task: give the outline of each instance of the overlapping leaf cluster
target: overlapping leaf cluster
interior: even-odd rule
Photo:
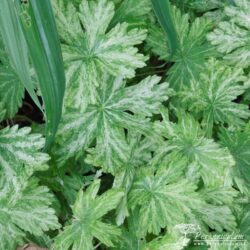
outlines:
[[[233,240],[224,248],[201,236],[242,234],[246,241],[243,249],[248,249],[250,222],[249,210],[250,186],[250,112],[248,107],[249,71],[248,57],[250,52],[248,37],[250,26],[248,17],[250,0],[218,1],[172,1],[171,13],[179,44],[174,55],[170,55],[168,40],[153,13],[149,0],[76,0],[72,1],[52,0],[60,37],[67,81],[62,119],[55,143],[49,155],[42,152],[44,141],[43,137],[27,128],[3,126],[0,133],[0,249],[13,249],[24,242],[32,241],[55,250],[82,250],[105,249],[127,250],[200,249],[194,246],[194,239],[201,241],[205,249],[232,249]],[[11,122],[22,102],[24,89],[13,69],[5,57],[4,47],[1,51],[0,80],[0,119]],[[219,23],[210,18],[211,12],[219,10],[225,14]],[[36,124],[35,130],[41,130]]]

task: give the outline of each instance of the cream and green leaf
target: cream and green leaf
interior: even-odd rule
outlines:
[[[115,12],[115,5],[110,1],[105,0],[95,1],[91,1],[83,0],[80,5],[78,10],[70,3],[65,7],[62,0],[54,1],[58,27],[63,42],[62,45],[63,54],[66,70],[67,86],[64,104],[65,108],[76,108],[82,111],[86,108],[88,104],[95,102],[96,87],[101,86],[102,82],[101,75],[106,72],[116,77],[120,75],[126,78],[131,78],[135,76],[135,69],[145,66],[145,62],[148,58],[139,52],[135,45],[141,44],[146,37],[146,30],[138,28],[128,30],[128,23],[119,23],[109,30],[108,28]],[[60,11],[65,8],[65,12]]]
[[[193,21],[190,20],[190,16],[187,14],[182,14],[180,10],[175,7],[171,8],[172,17],[177,35],[178,46],[176,52],[170,58],[169,44],[168,46],[167,38],[163,30],[157,25],[151,25],[149,28],[149,34],[147,40],[147,45],[151,48],[152,52],[164,60],[174,63],[167,73],[170,86],[177,90],[181,89],[185,86],[188,86],[193,78],[197,79],[207,60],[210,57],[214,54],[214,49],[209,43],[206,38],[207,33],[212,27],[212,22],[203,17],[194,19]]]
[[[104,75],[102,81],[102,85],[97,90],[94,103],[88,106],[84,113],[75,112],[71,112],[64,116],[61,127],[58,134],[58,141],[61,146],[58,151],[60,157],[60,161],[64,162],[72,157],[83,154],[83,150],[88,148],[95,138],[96,142],[95,149],[98,155],[99,162],[101,160],[105,171],[113,173],[121,167],[121,163],[127,160],[128,154],[128,147],[124,129],[136,131],[147,136],[153,135],[152,127],[147,117],[151,117],[154,114],[159,113],[159,108],[162,102],[168,99],[168,95],[172,94],[172,90],[168,88],[168,83],[160,83],[161,77],[153,76],[148,77],[137,84],[127,87],[121,76],[116,78]]]
[[[248,88],[247,78],[241,68],[232,68],[212,58],[206,63],[204,68],[200,73],[199,79],[193,79],[191,82],[190,87],[185,89],[180,95],[183,102],[191,112],[193,112],[195,116],[202,119],[202,124],[205,128],[208,136],[212,135],[213,126],[220,124],[221,125],[227,124],[228,126],[241,127],[250,116],[250,112],[247,105],[245,104],[234,102],[237,97],[243,95]]]
[[[73,218],[70,224],[66,226],[62,232],[57,236],[55,240],[55,244],[53,249],[58,250],[76,249],[79,250],[90,250],[94,249],[93,240],[95,238],[105,245],[113,248],[115,239],[122,233],[119,228],[109,223],[104,222],[102,218],[105,215],[111,210],[115,209],[123,195],[122,191],[118,189],[112,189],[99,196],[97,194],[99,190],[100,186],[100,180],[97,179],[89,186],[84,193],[81,189],[79,192],[75,203],[72,208],[73,212]]]

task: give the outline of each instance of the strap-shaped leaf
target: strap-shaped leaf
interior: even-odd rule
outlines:
[[[20,12],[22,22],[22,26],[29,50],[32,61],[38,77],[46,112],[46,148],[49,148],[57,129],[60,119],[65,86],[65,77],[60,45],[59,39],[53,14],[51,5],[49,0],[40,1],[30,0],[29,5],[19,4],[18,8]]]
[[[42,110],[40,103],[35,93],[33,84],[32,83],[29,70],[28,52],[27,47],[24,36],[22,32],[19,19],[15,11],[14,5],[14,1],[3,0],[0,4],[0,32],[3,44],[7,53],[12,67],[15,71],[21,82],[25,87],[33,100],[40,109]]]
[[[175,28],[174,23],[172,19],[170,8],[170,4],[168,0],[151,0],[153,7],[154,10],[163,29],[165,30],[169,44],[170,52],[171,50],[171,55],[173,55],[177,49],[178,45],[177,34]]]

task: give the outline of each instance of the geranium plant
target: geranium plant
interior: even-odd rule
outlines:
[[[32,247],[57,250],[165,250],[198,249],[222,250],[250,249],[250,113],[249,109],[250,67],[250,0],[219,1],[215,0],[151,0],[26,0],[3,0],[0,4],[0,250],[28,249]]]

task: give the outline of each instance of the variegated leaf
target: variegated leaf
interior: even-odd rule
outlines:
[[[149,34],[147,40],[148,46],[152,48],[152,51],[162,59],[168,61],[174,62],[174,64],[167,73],[170,86],[177,90],[189,85],[191,79],[195,78],[196,79],[199,75],[200,70],[203,68],[206,61],[210,56],[214,54],[212,46],[207,42],[206,37],[207,32],[211,29],[211,22],[204,18],[197,18],[189,24],[190,18],[188,14],[183,14],[176,7],[172,7],[172,17],[176,31],[178,40],[178,47],[174,55],[170,57],[168,44],[166,35],[165,35],[163,30],[156,26],[152,26],[149,30]]]
[[[38,180],[34,178],[30,178],[30,179],[21,183],[18,190],[11,184],[1,180],[0,189],[1,187],[0,198],[0,245],[0,249],[16,249],[16,247],[24,242],[26,233],[29,233],[37,236],[42,235],[44,231],[53,230],[59,228],[59,224],[54,210],[50,206],[53,200],[53,196],[48,192],[48,188],[38,185]]]
[[[201,128],[199,123],[196,121],[190,115],[186,115],[182,113],[178,123],[171,123],[165,115],[163,122],[157,122],[155,125],[156,130],[169,140],[160,145],[155,157],[156,163],[154,164],[159,164],[158,162],[163,161],[160,165],[164,166],[165,162],[173,161],[173,159],[184,158],[187,163],[187,177],[194,181],[198,181],[201,176],[206,186],[210,186],[223,185],[226,175],[228,169],[233,166],[234,160],[227,148],[223,148],[213,140],[206,138],[205,133]]]
[[[161,78],[154,75],[143,80],[138,84],[129,87],[125,87],[125,83],[121,77],[116,78],[104,76],[102,80],[102,86],[98,90],[96,101],[93,105],[89,105],[85,113],[69,113],[67,116],[66,114],[58,135],[58,140],[61,146],[59,152],[62,162],[83,152],[83,150],[90,146],[90,144],[96,137],[96,146],[91,153],[96,152],[95,157],[97,157],[96,161],[101,161],[103,167],[106,171],[113,172],[121,167],[123,162],[127,161],[129,151],[125,136],[124,128],[136,131],[147,136],[152,135],[151,125],[145,117],[159,112],[160,103],[165,101],[172,92],[168,87],[167,83],[159,84]]]
[[[45,168],[44,166],[49,159],[49,156],[45,153],[41,152],[41,150],[44,146],[46,140],[39,134],[30,134],[31,128],[27,127],[18,129],[18,126],[14,126],[12,127],[7,127],[1,130],[0,131],[0,152],[1,150],[0,159],[0,173],[4,175],[7,181],[15,185],[19,185],[18,179],[22,180],[26,176],[31,176],[34,171],[41,170]]]
[[[245,120],[250,117],[250,112],[247,105],[234,102],[236,98],[244,93],[249,86],[243,84],[247,79],[244,75],[244,73],[241,68],[231,68],[223,64],[223,63],[212,58],[206,63],[203,71],[201,71],[199,79],[193,79],[191,82],[190,89],[185,89],[181,95],[182,102],[189,107],[187,108],[197,114],[202,113],[203,125],[207,131],[207,135],[211,136],[213,127],[216,124],[227,124],[235,127],[239,127],[243,125]]]
[[[57,236],[55,240],[55,244],[53,249],[58,250],[65,250],[69,249],[80,250],[90,250],[94,249],[93,243],[93,239],[96,238],[101,242],[106,245],[111,247],[114,246],[113,242],[115,238],[121,234],[120,230],[115,226],[111,224],[102,221],[102,217],[106,214],[111,210],[115,209],[123,195],[123,191],[116,189],[112,189],[99,196],[96,195],[100,187],[100,180],[95,180],[88,189],[84,192],[80,190],[76,201],[72,209],[74,218],[70,225],[65,226],[64,230]]]
[[[83,112],[89,103],[94,103],[96,96],[96,87],[102,84],[101,73],[108,72],[114,76],[121,75],[126,78],[132,78],[135,74],[135,69],[145,66],[145,60],[148,58],[139,53],[135,45],[140,44],[146,37],[146,31],[141,29],[135,29],[127,30],[129,24],[123,23],[119,23],[110,30],[108,30],[109,25],[114,15],[114,4],[108,0],[93,1],[83,0],[77,12],[73,5],[69,4],[64,15],[59,10],[62,5],[62,1],[58,0],[60,6],[55,4],[59,29],[63,30],[62,37],[65,41],[62,45],[63,53],[66,69],[67,87],[65,99],[64,103],[66,108],[77,108]],[[84,31],[80,30],[82,24]]]
[[[214,31],[208,35],[208,39],[212,42],[211,43],[217,47],[217,50],[223,54],[225,60],[230,64],[242,68],[246,68],[250,66],[250,57],[249,40],[250,22],[249,18],[250,12],[250,0],[234,0],[234,5],[229,6],[225,8],[225,13],[229,19],[226,21],[222,21]]]
[[[6,110],[4,118],[12,118],[17,112],[19,107],[21,106],[23,97],[24,97],[24,88],[23,84],[19,80],[17,75],[10,65],[6,64],[7,65],[0,65],[0,103],[2,103],[3,107]]]
[[[147,24],[147,20],[150,15],[149,14],[151,10],[151,4],[150,0],[126,0],[122,1],[118,1],[114,17],[112,19],[111,23],[111,27],[112,27],[118,23],[124,22],[128,23],[130,28],[140,27],[145,27]]]

